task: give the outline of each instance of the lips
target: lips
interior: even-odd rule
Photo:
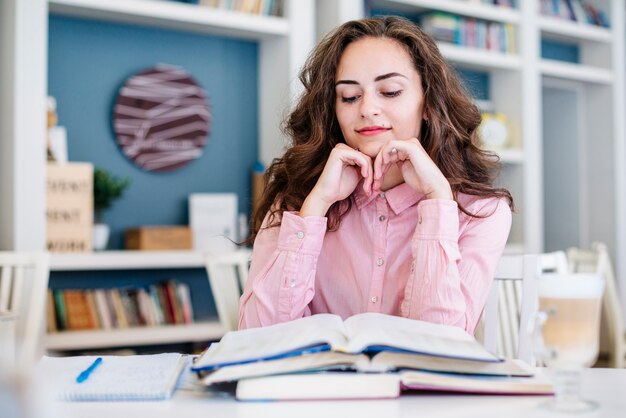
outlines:
[[[374,135],[386,132],[390,130],[392,128],[389,128],[381,126],[368,126],[363,128],[355,130],[360,134],[365,135]]]

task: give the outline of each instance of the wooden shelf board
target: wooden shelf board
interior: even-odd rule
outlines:
[[[501,69],[504,70],[521,70],[521,61],[519,55],[505,54],[498,52],[475,48],[459,46],[446,43],[439,43],[438,45],[441,52],[450,62],[464,66],[485,70]]]
[[[169,325],[154,327],[137,327],[122,329],[74,331],[66,331],[47,334],[45,342],[46,350],[72,350],[119,347],[186,342],[195,342],[213,340],[218,340],[224,335],[224,331],[219,321],[208,321],[191,324]]]
[[[558,18],[545,16],[541,16],[538,20],[538,25],[542,33],[542,36],[549,39],[567,41],[587,41],[601,43],[611,43],[611,33],[610,29],[598,26],[588,24],[584,24]]]
[[[611,84],[613,81],[613,76],[610,70],[578,64],[542,59],[539,65],[540,70],[542,75],[558,78],[598,84]]]
[[[168,268],[205,268],[204,256],[202,252],[194,251],[127,251],[108,251],[89,253],[74,253],[52,254],[50,266],[51,271],[103,270],[149,269]]]
[[[233,11],[223,10],[176,2],[159,2],[144,0],[49,0],[49,9],[51,13],[74,17],[101,20],[119,23],[125,23],[191,32],[219,35],[244,39],[258,40],[271,37],[286,36],[290,30],[288,19],[272,16],[261,16]]]

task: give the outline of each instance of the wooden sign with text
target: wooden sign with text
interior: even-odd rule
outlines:
[[[93,212],[93,165],[88,163],[68,163],[64,164],[47,164],[47,249],[51,252],[92,252]]]

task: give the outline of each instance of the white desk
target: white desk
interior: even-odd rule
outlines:
[[[366,418],[425,417],[507,417],[533,418],[538,417],[567,417],[562,414],[552,414],[537,408],[539,404],[546,401],[550,397],[538,396],[483,396],[436,394],[405,394],[397,400],[385,400],[293,402],[238,402],[231,398],[209,397],[205,394],[187,391],[178,391],[170,401],[140,402],[55,402],[54,407],[58,409],[58,416],[66,418],[105,418],[141,417],[158,418],[229,417],[253,418],[270,417],[301,418],[312,417],[319,418],[331,416]],[[624,417],[626,409],[626,369],[589,369],[583,373],[583,396],[601,403],[601,409],[593,413],[570,415],[580,417]]]

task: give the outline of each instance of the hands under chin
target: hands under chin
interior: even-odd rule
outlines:
[[[449,183],[443,174],[431,159],[416,138],[404,141],[394,140],[385,144],[374,159],[344,144],[339,144],[332,150],[322,173],[313,189],[304,201],[300,211],[300,216],[324,216],[332,204],[349,197],[363,178],[363,190],[369,195],[394,186],[404,181],[417,192],[425,194],[429,198],[454,199]],[[401,174],[396,180],[392,178],[394,171],[393,167],[398,167]]]

